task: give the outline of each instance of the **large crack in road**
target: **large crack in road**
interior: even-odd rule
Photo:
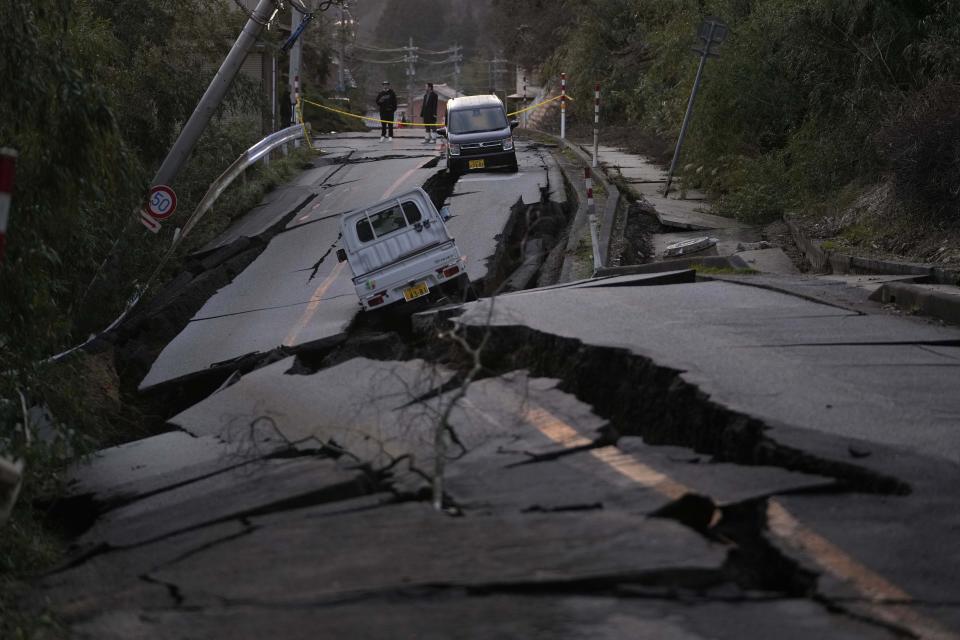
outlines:
[[[536,436],[473,435],[471,421],[450,425],[453,463],[463,467],[448,484],[442,513],[426,510],[431,475],[414,452],[400,449],[375,461],[332,436],[292,440],[279,424],[270,426],[282,445],[242,464],[252,467],[286,459],[345,465],[361,479],[315,486],[303,492],[208,515],[185,527],[93,547],[53,577],[80,627],[92,636],[113,637],[109,606],[122,616],[132,606],[109,585],[99,586],[81,607],[70,598],[77,580],[119,561],[147,589],[164,591],[166,602],[153,604],[154,617],[133,626],[146,637],[160,637],[178,626],[213,621],[222,629],[224,616],[256,619],[256,611],[348,613],[352,607],[387,609],[399,600],[425,611],[438,603],[464,602],[469,608],[505,596],[518,599],[577,598],[656,604],[669,616],[674,605],[776,607],[778,603],[807,603],[806,616],[842,617],[858,637],[920,637],[925,626],[878,612],[875,601],[845,601],[821,589],[821,573],[786,550],[773,514],[780,514],[783,496],[832,495],[903,496],[912,490],[910,483],[871,467],[810,453],[770,438],[766,422],[723,406],[683,378],[680,371],[625,349],[599,346],[521,326],[478,326],[458,322],[459,310],[452,307],[429,314],[358,314],[346,332],[331,338],[244,356],[152,389],[150,393],[166,420],[207,399],[227,401],[229,394],[244,395],[272,371],[304,380],[349,378],[346,367],[359,359],[382,364],[387,375],[395,376],[394,365],[417,363],[444,374],[419,391],[405,382],[403,397],[383,404],[384,413],[427,407],[455,394],[478,361],[481,373],[470,380],[464,406],[495,426],[504,416],[483,414],[483,393],[524,379],[517,403],[502,410],[521,415]],[[516,202],[483,282],[473,283],[490,297],[550,280],[542,261],[561,240],[571,212],[551,201],[549,183],[537,203]],[[702,457],[718,472],[740,474],[775,467],[782,483],[732,494],[733,499],[703,483],[680,484],[648,464],[652,450],[663,451],[671,466],[683,459],[688,473],[700,473]],[[309,562],[310,519],[321,524],[330,573],[286,578],[285,592],[254,593],[244,582],[268,579],[270,568]],[[622,488],[623,475],[633,482],[626,498],[595,486],[545,501],[523,491],[524,482],[586,470],[600,483]],[[577,400],[592,419],[565,422],[536,405],[543,389]],[[213,478],[207,475],[108,505],[92,505],[106,515]],[[439,207],[454,197],[455,182],[439,171],[424,186]],[[668,534],[663,563],[649,565],[650,548],[636,545],[646,531],[648,545]],[[328,555],[382,558],[382,576]],[[511,564],[527,566],[531,557],[552,569],[531,574],[510,570]],[[467,541],[477,545],[477,567],[469,567],[460,556]],[[246,418],[252,434],[270,410],[260,407]],[[554,538],[557,529],[591,552],[585,554]],[[475,478],[485,478],[487,494],[473,492]],[[415,566],[406,555],[443,567]],[[673,556],[678,539],[688,556]],[[233,570],[234,558],[243,558],[243,572]],[[393,549],[392,563],[376,545]],[[189,304],[176,317],[187,323]],[[405,432],[425,424],[411,421]],[[494,557],[496,568],[482,566]]]

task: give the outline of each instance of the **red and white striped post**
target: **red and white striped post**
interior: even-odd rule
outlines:
[[[560,138],[565,140],[566,122],[566,74],[561,72],[561,93],[560,108],[561,112],[560,117]]]
[[[6,234],[15,176],[15,167],[18,154],[16,150],[9,148],[0,148],[0,263],[5,258]]]
[[[598,221],[595,210],[592,175],[590,167],[585,167],[585,182],[587,197],[587,207],[593,257],[595,271],[602,267],[602,261],[600,253],[598,225]]]
[[[600,103],[600,83],[595,84],[594,134],[593,156],[592,163],[593,168],[598,166],[599,138],[599,125]]]
[[[527,105],[527,78],[525,75],[523,78],[523,107],[524,111],[521,115],[522,117],[523,127],[527,129],[528,123],[528,114],[529,112],[525,110]]]

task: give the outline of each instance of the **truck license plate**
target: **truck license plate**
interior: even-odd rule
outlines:
[[[427,295],[429,292],[429,288],[426,282],[420,282],[408,288],[403,291],[404,299],[408,302],[414,299]]]
[[[468,164],[468,168],[472,170],[473,169],[483,169],[485,166],[485,159],[477,159],[475,160],[469,160]]]

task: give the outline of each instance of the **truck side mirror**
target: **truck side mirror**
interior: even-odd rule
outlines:
[[[516,119],[514,119],[510,121],[510,129],[514,129],[519,126],[519,121]]]
[[[347,255],[345,249],[342,248],[337,250],[336,254],[338,261],[342,263],[343,262],[347,261]]]
[[[444,127],[438,127],[435,132],[438,136],[446,138],[447,136],[447,129]]]

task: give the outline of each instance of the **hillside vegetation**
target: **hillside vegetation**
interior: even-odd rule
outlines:
[[[4,263],[0,264],[0,455],[24,457],[28,464],[23,496],[11,522],[0,532],[0,637],[22,637],[18,612],[7,596],[15,578],[25,572],[35,572],[56,555],[54,539],[42,525],[42,511],[30,505],[56,496],[58,475],[64,463],[98,446],[142,433],[144,420],[123,394],[109,352],[95,356],[79,354],[55,365],[45,359],[85,338],[115,319],[137,287],[145,281],[170,244],[172,231],[189,213],[210,184],[242,151],[261,138],[261,90],[241,75],[174,184],[180,199],[177,215],[158,237],[146,232],[134,214],[151,179],[247,18],[227,0],[19,0],[0,2],[0,143],[19,152]],[[255,169],[225,193],[186,251],[254,204],[303,158]],[[49,407],[55,422],[40,431],[34,430],[29,445],[22,428],[21,392],[28,405]],[[315,68],[326,67],[319,29],[309,32],[305,56]],[[280,36],[275,28],[264,37],[268,46],[277,46]],[[179,263],[175,257],[165,275],[175,274]]]
[[[492,22],[500,29],[509,56],[523,63],[542,64],[547,78],[566,71],[576,100],[573,110],[584,122],[590,116],[593,81],[603,83],[604,125],[627,125],[650,154],[671,156],[699,59],[692,51],[697,26],[705,15],[721,17],[731,28],[720,57],[709,61],[682,159],[684,184],[709,189],[720,211],[751,222],[769,221],[790,210],[806,213],[813,229],[860,247],[922,259],[960,262],[960,243],[956,243],[960,210],[960,4],[951,0],[565,0],[494,0]]]

